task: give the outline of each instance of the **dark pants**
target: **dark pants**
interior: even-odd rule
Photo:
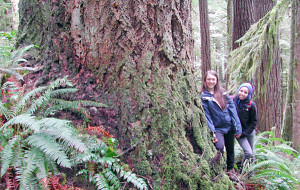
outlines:
[[[227,134],[219,133],[221,132],[217,132],[215,133],[218,140],[215,144],[216,149],[220,151],[223,155],[224,151],[224,147],[225,145],[227,156],[227,170],[234,168],[234,161],[235,163],[234,155],[234,151],[235,133],[233,132],[228,132]]]

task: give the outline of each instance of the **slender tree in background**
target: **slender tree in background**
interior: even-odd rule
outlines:
[[[293,0],[291,8],[291,31],[290,56],[288,74],[288,84],[286,96],[284,115],[283,114],[282,138],[287,141],[293,141],[293,130],[294,116],[293,103],[294,105],[295,81],[296,77],[295,72],[296,50],[297,47],[296,42],[297,24],[297,20],[296,15],[297,17],[298,2]]]
[[[227,43],[228,55],[232,50],[232,37],[233,15],[232,6],[233,0],[227,0],[227,37]],[[224,66],[225,70],[225,83],[226,89],[228,88],[229,76],[229,74],[227,70],[227,65],[226,61]]]
[[[297,24],[296,25],[296,30],[298,35],[296,37],[296,71],[295,69],[296,77],[296,83],[297,89],[295,92],[295,101],[293,109],[294,113],[293,128],[294,126],[294,136],[293,141],[294,139],[294,145],[297,150],[300,151],[300,141],[299,137],[300,133],[300,90],[299,86],[300,82],[300,35],[299,37],[300,29],[300,2],[295,0],[297,14],[296,15]]]
[[[210,41],[210,31],[209,26],[208,9],[208,5],[207,0],[199,0],[199,9],[200,23],[201,43],[201,76],[204,76],[206,72],[207,71],[211,69],[211,60]]]
[[[183,1],[172,0],[162,1],[120,0],[116,1],[104,0],[100,1],[46,0],[39,2],[35,0],[21,0],[20,5],[20,19],[18,45],[33,44],[38,45],[40,49],[28,64],[43,67],[34,75],[27,75],[26,81],[29,86],[34,84],[38,86],[61,76],[69,75],[80,92],[77,98],[99,101],[108,105],[111,109],[93,110],[91,125],[101,125],[117,137],[123,161],[127,163],[138,174],[144,177],[152,189],[235,189],[227,176],[223,176],[223,163],[212,163],[211,159],[215,156],[216,151],[210,139],[197,88],[191,69],[193,54],[193,42],[191,32],[191,0]]]

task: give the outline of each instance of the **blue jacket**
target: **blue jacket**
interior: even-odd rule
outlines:
[[[201,95],[202,105],[204,109],[207,121],[208,126],[212,132],[220,132],[224,134],[228,134],[227,133],[232,130],[235,131],[235,134],[242,134],[242,129],[241,125],[235,106],[231,97],[226,93],[224,93],[227,103],[225,110],[222,110],[221,108],[214,98],[214,96],[207,90],[205,90]]]

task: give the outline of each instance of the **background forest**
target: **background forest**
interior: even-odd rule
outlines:
[[[296,0],[243,0],[193,0],[179,1],[175,0],[159,1],[121,0],[117,1],[69,0],[0,0],[0,79],[1,91],[0,114],[1,119],[0,132],[1,180],[0,189],[174,189],[300,189],[300,183],[300,141],[299,100],[300,20],[300,2]],[[216,70],[224,87],[232,94],[236,94],[237,87],[243,82],[251,82],[254,87],[253,99],[257,103],[259,120],[255,144],[255,160],[252,164],[246,163],[242,172],[237,172],[235,181],[229,180],[225,168],[225,157],[215,161],[216,150],[211,141],[212,135],[208,129],[199,97],[199,90],[203,73],[210,69]],[[237,170],[244,152],[236,142],[235,153]]]

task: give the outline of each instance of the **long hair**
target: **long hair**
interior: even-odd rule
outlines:
[[[221,86],[219,82],[218,75],[217,77],[217,72],[213,70],[208,70],[205,74],[203,78],[202,79],[202,85],[200,90],[200,94],[201,93],[206,90],[207,90],[207,86],[206,81],[207,75],[210,74],[216,77],[217,81],[217,82],[214,88],[214,97],[219,104],[223,111],[226,107],[226,103],[227,104],[226,100],[223,95],[223,91],[224,93],[225,91]]]

